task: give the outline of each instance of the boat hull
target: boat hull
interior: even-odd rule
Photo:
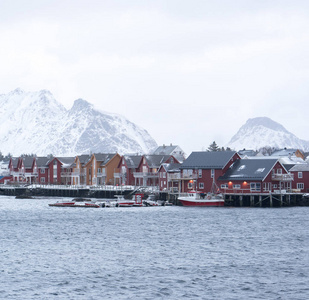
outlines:
[[[179,198],[178,200],[182,203],[183,206],[193,206],[216,207],[220,207],[224,206],[224,201],[223,199],[211,200],[201,200],[183,199]]]

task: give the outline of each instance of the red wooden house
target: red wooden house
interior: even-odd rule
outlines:
[[[176,193],[179,192],[180,180],[180,168],[181,164],[179,163],[175,163],[171,164],[167,163],[165,163],[160,166],[158,173],[159,177],[159,190],[162,191],[167,191],[172,193]]]
[[[292,184],[292,189],[303,193],[309,193],[309,164],[305,163],[307,164],[298,164],[293,167],[289,170],[291,174],[295,175],[294,176],[294,180]]]
[[[38,183],[41,184],[48,184],[49,182],[49,167],[48,163],[51,159],[52,158],[44,157],[37,157],[36,160],[38,172]]]
[[[293,175],[289,173],[283,165],[276,159],[241,159],[235,161],[223,175],[218,178],[219,188],[226,193],[266,193],[287,190],[291,189],[293,179]]]
[[[38,171],[36,157],[34,156],[29,156],[25,157],[23,157],[19,158],[23,161],[25,172],[24,174],[26,182],[30,184],[39,182],[38,181]]]
[[[223,175],[234,162],[240,159],[240,156],[234,151],[216,151],[210,152],[202,151],[200,152],[192,152],[189,156],[180,167],[181,171],[180,180],[180,192],[187,192],[190,190],[195,190],[206,193],[210,191],[214,182],[218,185],[217,181],[219,177]]]
[[[138,166],[137,171],[133,173],[133,174],[135,181],[135,186],[158,186],[159,184],[159,178],[158,171],[160,167],[163,163],[179,163],[177,159],[174,158],[174,156],[168,155],[144,155],[141,160]]]
[[[19,182],[23,183],[26,182],[25,177],[25,168],[23,162],[23,160],[19,157],[11,157],[10,160],[8,168],[11,176],[12,176],[12,181],[15,182]]]

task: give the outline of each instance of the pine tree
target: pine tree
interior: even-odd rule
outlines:
[[[215,140],[213,143],[209,145],[208,150],[208,152],[219,151],[220,149],[216,143]]]

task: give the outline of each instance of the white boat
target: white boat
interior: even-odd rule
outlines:
[[[121,207],[131,207],[135,205],[135,200],[129,199],[125,199],[123,195],[115,195],[116,198],[117,196],[116,205],[116,206]]]
[[[200,192],[192,191],[185,194],[181,194],[178,198],[178,199],[182,204],[184,206],[209,206],[209,207],[213,206],[215,207],[220,206],[224,206],[224,198],[222,194],[215,194],[211,193],[205,194]]]

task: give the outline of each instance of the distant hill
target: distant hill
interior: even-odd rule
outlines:
[[[298,138],[293,134],[285,129],[283,126],[267,117],[258,117],[256,118],[248,119],[247,121],[231,139],[229,143],[226,146],[237,151],[244,149],[249,149],[258,150],[263,147],[271,147],[279,149],[286,148],[294,148],[299,149],[305,151],[309,151],[309,141],[302,140]]]
[[[46,90],[42,90],[37,92],[25,92],[19,88],[9,93],[0,95],[0,151],[4,154],[10,153],[17,156],[23,153],[33,153],[39,155],[53,154],[59,156],[69,156],[92,152],[117,152],[121,154],[128,153],[148,153],[156,148],[157,144],[147,131],[141,128],[120,115],[103,112],[95,109],[93,105],[82,99],[75,100],[73,107],[67,111],[64,106],[58,102],[50,92]]]

